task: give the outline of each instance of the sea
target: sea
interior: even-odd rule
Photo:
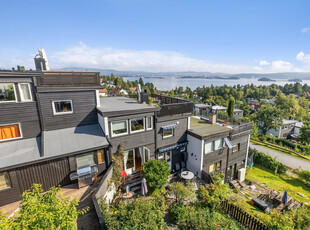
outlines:
[[[229,79],[208,79],[191,77],[191,78],[167,77],[142,77],[144,83],[149,82],[153,83],[156,88],[164,91],[174,89],[181,86],[184,88],[189,87],[194,90],[198,87],[209,86],[213,85],[214,86],[224,86],[222,85],[232,86],[240,84],[241,85],[253,84],[257,86],[262,85],[269,85],[273,84],[282,85],[282,86],[288,83],[295,83],[287,80],[279,79],[272,81],[259,81],[259,78],[251,78]],[[139,80],[140,77],[124,77],[124,80],[128,80],[132,81]],[[310,80],[303,80],[301,83],[302,85],[306,83],[306,84],[310,85]]]

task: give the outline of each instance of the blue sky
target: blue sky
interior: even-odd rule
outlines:
[[[75,66],[84,67],[109,68],[121,70],[166,71],[201,71],[238,73],[243,72],[272,72],[295,71],[310,71],[310,1],[282,1],[246,0],[242,1],[200,0],[185,1],[179,0],[83,0],[62,0],[37,1],[33,0],[21,1],[1,1],[0,28],[0,67],[9,68],[18,64],[33,68],[32,60],[38,49],[42,47],[46,50],[51,68],[71,67]]]

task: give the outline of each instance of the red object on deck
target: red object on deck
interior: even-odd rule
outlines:
[[[121,173],[121,174],[123,178],[127,176],[127,174],[125,170],[124,169]]]

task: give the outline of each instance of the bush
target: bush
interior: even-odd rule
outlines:
[[[165,161],[153,160],[146,162],[143,166],[143,172],[144,172],[148,187],[149,187],[150,191],[154,191],[156,189],[162,189],[167,182],[168,178],[168,176],[170,173],[170,167],[168,163]]]
[[[186,230],[201,230],[210,229],[210,230],[217,229],[215,230],[222,229],[235,229],[235,230],[239,229],[243,229],[243,227],[237,224],[237,222],[228,216],[220,214],[219,212],[212,211],[208,208],[204,206],[198,202],[196,203],[191,203],[186,205],[179,203],[172,204],[169,209],[172,221],[178,224],[179,229]]]
[[[193,183],[189,182],[186,183],[186,187],[183,182],[176,182],[172,183],[170,188],[171,192],[175,195],[176,199],[176,202],[182,202],[185,200],[192,200],[196,198],[196,194],[195,192]]]
[[[277,161],[269,155],[267,155],[254,149],[249,148],[250,153],[253,154],[254,152],[254,163],[260,164],[274,171],[276,175],[277,174],[285,174],[288,168],[287,166]]]
[[[60,187],[52,187],[48,192],[43,192],[42,185],[38,184],[33,184],[32,188],[24,192],[22,196],[22,200],[20,205],[20,209],[15,219],[10,219],[0,214],[0,229],[8,229],[6,230],[16,229],[76,229],[76,221],[79,215],[83,214],[88,210],[86,209],[77,211],[76,207],[78,204],[77,198],[70,202],[70,198],[66,198],[59,194]]]
[[[159,196],[152,200],[147,200],[140,198],[134,200],[126,204],[120,202],[118,207],[111,206],[110,208],[103,200],[100,204],[100,209],[103,215],[104,221],[106,225],[107,229],[135,229],[139,230],[150,229],[159,229],[157,230],[168,229],[164,220],[165,212],[165,199]]]
[[[227,184],[223,184],[222,183],[218,184],[211,184],[207,187],[204,186],[200,186],[198,192],[201,202],[213,210],[218,209],[220,209],[220,206],[222,201],[227,199],[229,188]]]

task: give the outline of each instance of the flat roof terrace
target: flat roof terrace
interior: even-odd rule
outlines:
[[[232,129],[227,127],[221,126],[217,124],[211,124],[204,120],[195,118],[196,117],[191,117],[190,126],[190,130],[187,131],[190,133],[195,134],[199,136],[204,137],[209,136],[215,134],[228,132],[232,130]]]
[[[104,117],[116,115],[121,115],[134,114],[146,112],[150,112],[159,111],[160,107],[147,104],[143,103],[140,103],[136,100],[131,99],[126,97],[102,97],[104,98],[100,98],[100,107],[97,107],[97,109],[102,116]]]

